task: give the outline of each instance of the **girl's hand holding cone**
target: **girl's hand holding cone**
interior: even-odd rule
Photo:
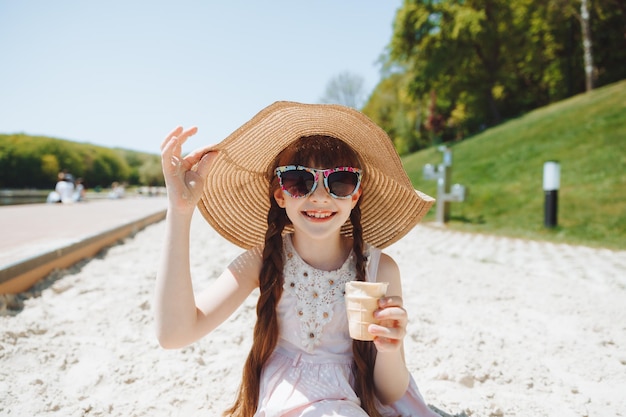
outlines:
[[[379,324],[371,324],[368,329],[371,334],[375,336],[374,342],[379,352],[388,352],[400,350],[403,344],[403,339],[406,334],[406,328],[408,320],[407,314],[402,305],[402,301],[401,297],[395,296],[384,297],[379,300],[379,309],[373,314]]]

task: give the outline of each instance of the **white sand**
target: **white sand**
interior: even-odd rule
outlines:
[[[471,416],[620,416],[626,413],[626,251],[619,252],[457,233],[419,225],[409,236],[386,250],[400,265],[403,275],[405,302],[411,318],[405,343],[407,362],[427,402],[453,413],[464,411]],[[0,416],[217,416],[231,403],[250,344],[256,298],[251,296],[227,323],[199,342],[179,351],[162,350],[154,337],[151,307],[154,282],[164,231],[163,222],[150,227],[94,259],[66,271],[56,272],[36,296],[25,300],[22,310],[16,313],[7,308],[7,297],[0,298]],[[240,250],[222,240],[196,215],[192,240],[192,269],[198,289],[207,285]]]

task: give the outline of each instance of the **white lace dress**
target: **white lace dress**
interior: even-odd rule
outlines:
[[[284,291],[277,308],[280,332],[278,345],[265,367],[262,376],[258,409],[255,415],[259,417],[295,416],[314,417],[326,416],[361,417],[368,416],[360,407],[360,400],[356,395],[351,384],[352,340],[349,336],[343,293],[345,283],[355,279],[354,259],[351,254],[341,268],[334,271],[324,271],[313,268],[302,260],[293,247],[288,234],[285,239]],[[424,402],[412,377],[409,387],[404,397],[391,406],[378,405],[383,416],[407,416],[432,417],[437,416]],[[369,270],[376,271],[380,254],[379,249],[369,248],[368,281],[376,278]]]

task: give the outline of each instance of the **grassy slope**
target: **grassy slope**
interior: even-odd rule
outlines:
[[[619,249],[626,249],[626,80],[534,111],[524,116],[488,130],[453,146],[453,163],[452,182],[466,185],[470,192],[464,203],[452,203],[450,227],[454,229]],[[542,187],[543,163],[549,160],[558,160],[561,165],[561,187],[559,193],[558,227],[553,230],[543,228],[544,198]],[[436,197],[435,181],[427,181],[422,178],[422,168],[427,163],[440,164],[443,156],[433,147],[403,158],[403,163],[416,188]],[[434,221],[434,207],[425,220]]]

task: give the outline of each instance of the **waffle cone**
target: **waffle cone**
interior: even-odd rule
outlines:
[[[370,341],[375,337],[368,332],[368,326],[376,322],[373,314],[378,308],[378,300],[385,295],[388,283],[377,283],[356,281],[346,282],[345,293],[345,300],[349,325],[350,337],[357,340]]]

